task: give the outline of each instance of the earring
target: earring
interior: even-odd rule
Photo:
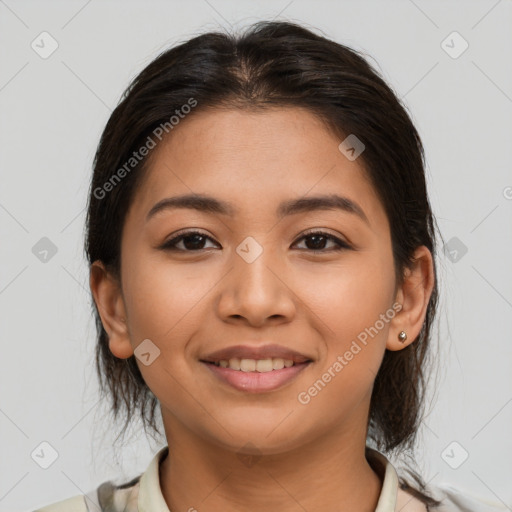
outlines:
[[[407,333],[406,335],[405,331],[401,331],[398,335],[398,338],[401,343],[403,343],[405,342],[407,338]]]

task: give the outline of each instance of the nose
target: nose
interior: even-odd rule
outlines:
[[[286,273],[283,268],[284,260],[279,261],[270,249],[264,249],[258,257],[252,261],[237,253],[233,253],[233,266],[221,283],[220,296],[217,303],[218,313],[223,320],[229,322],[239,322],[244,321],[254,327],[260,327],[270,321],[276,323],[285,323],[291,321],[296,311],[296,296],[293,291],[293,285],[286,278]]]

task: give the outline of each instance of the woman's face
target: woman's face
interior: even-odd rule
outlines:
[[[181,428],[217,445],[237,451],[249,441],[264,453],[280,453],[330,435],[353,438],[355,430],[364,441],[372,386],[386,347],[397,351],[396,338],[400,330],[389,224],[381,203],[366,176],[360,159],[350,160],[338,149],[340,142],[313,114],[293,107],[254,113],[237,110],[198,111],[183,120],[153,152],[151,165],[127,215],[122,237],[121,279],[123,316],[127,327],[126,336],[110,336],[110,348],[117,357],[129,357],[135,351],[141,374],[161,405],[166,432],[176,436]],[[203,360],[214,359],[213,353],[241,345],[257,349],[271,344],[301,354],[310,363],[268,372],[215,368]],[[150,213],[160,201],[192,194],[208,196],[207,208],[163,207]],[[338,195],[355,204],[355,208],[322,207],[321,199]],[[173,248],[164,244],[187,231],[201,232],[175,241]],[[272,351],[250,359],[264,359],[283,353]],[[261,370],[268,364],[282,366],[282,362],[258,363]],[[253,368],[251,361],[243,363],[245,370]],[[230,373],[232,384],[220,376]]]

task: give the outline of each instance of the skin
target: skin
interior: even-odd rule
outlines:
[[[108,274],[100,261],[92,265],[90,283],[114,356],[127,359],[142,340],[151,339],[161,353],[149,366],[138,363],[146,383],[159,400],[170,454],[161,464],[160,481],[163,495],[171,511],[253,511],[258,509],[282,512],[340,510],[374,511],[383,483],[365,459],[366,428],[373,382],[386,350],[402,350],[417,337],[423,324],[434,281],[431,252],[423,245],[415,251],[416,264],[400,287],[396,287],[388,218],[358,159],[350,161],[337,149],[340,142],[313,114],[298,108],[273,109],[262,112],[231,110],[198,111],[181,122],[153,152],[150,168],[132,203],[122,232],[121,283]],[[257,344],[278,343],[309,356],[313,361],[297,378],[276,391],[252,394],[237,390],[217,380],[199,359],[216,350],[239,343]],[[396,302],[403,307],[306,406],[296,398],[318,380],[364,329],[371,326]],[[319,210],[277,219],[275,212],[280,201],[335,192],[350,198],[362,206],[370,225],[355,215],[338,210]],[[233,217],[184,209],[162,211],[146,222],[147,211],[162,198],[194,192],[207,194],[232,203],[240,211]],[[211,237],[181,253],[158,248],[183,228],[196,228]],[[313,254],[314,243],[302,233],[311,228],[321,229],[349,244],[351,248],[333,252],[336,243],[327,239],[318,254]],[[248,235],[256,239],[264,251],[253,263],[247,263],[235,250]],[[240,459],[241,453],[258,455],[252,465]],[[409,337],[402,345],[396,336],[404,329]]]

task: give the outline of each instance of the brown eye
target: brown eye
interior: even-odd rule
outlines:
[[[195,252],[205,249],[204,245],[207,240],[213,241],[212,238],[198,231],[189,231],[181,234],[166,242],[161,247],[161,249],[173,251]],[[183,242],[182,248],[177,246],[180,242]]]
[[[199,231],[191,231],[182,233],[166,242],[160,247],[162,250],[188,252],[197,252],[205,249],[205,243],[209,240],[215,242],[212,238]],[[302,236],[300,240],[307,240],[305,249],[313,252],[323,252],[338,251],[351,248],[347,243],[326,232],[318,231],[314,231]],[[326,248],[329,242],[333,243],[335,247]],[[178,247],[181,242],[182,246]]]
[[[314,252],[324,252],[337,251],[351,248],[349,245],[336,237],[326,232],[318,231],[313,231],[315,232],[310,232],[303,236],[300,240],[311,240],[308,242],[306,242],[306,248]],[[329,241],[333,242],[335,246],[330,249],[325,249],[326,245]]]

